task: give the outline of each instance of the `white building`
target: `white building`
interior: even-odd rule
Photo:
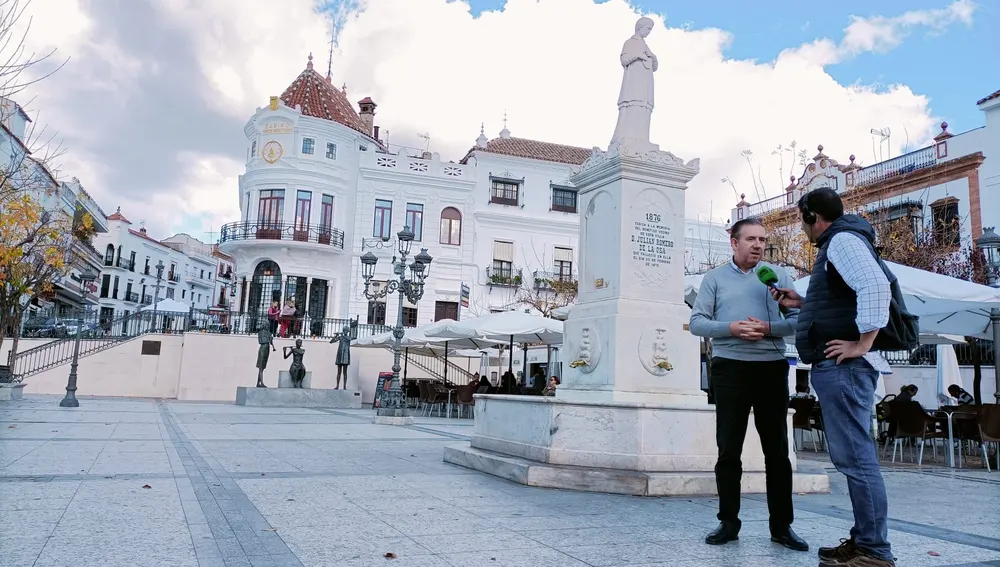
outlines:
[[[185,234],[178,234],[162,241],[151,237],[143,226],[136,230],[120,210],[107,217],[109,230],[96,238],[96,247],[103,255],[103,272],[97,283],[100,307],[100,319],[105,323],[128,315],[164,299],[173,299],[197,310],[218,312],[220,316],[228,313],[228,304],[218,305],[219,299],[231,285],[227,280],[219,281],[220,264],[224,272],[233,270],[232,262],[213,254],[213,247]],[[158,282],[156,266],[160,261],[164,266]]]
[[[236,260],[239,311],[259,318],[273,300],[295,299],[299,314],[313,319],[361,317],[362,322],[394,324],[398,305],[397,295],[370,301],[365,297],[359,256],[370,251],[379,257],[375,280],[391,279],[391,264],[396,248],[396,234],[408,225],[416,233],[411,255],[425,248],[434,259],[421,301],[403,306],[405,324],[411,325],[525,306],[524,298],[546,291],[552,278],[575,283],[579,219],[576,190],[568,181],[571,171],[591,155],[589,149],[513,137],[505,127],[497,138],[489,140],[482,132],[468,153],[456,163],[431,152],[390,152],[379,138],[379,127],[374,124],[376,102],[364,97],[357,112],[343,91],[313,69],[312,60],[280,97],[272,97],[269,106],[257,109],[244,129],[248,139],[246,172],[240,177],[238,192],[242,220],[223,226],[219,249]],[[724,259],[730,253],[723,226],[692,222],[687,233],[691,271],[698,271],[721,251]],[[462,285],[469,287],[468,306],[463,307]]]
[[[958,134],[951,134],[947,123],[941,123],[941,131],[929,146],[868,166],[860,165],[852,154],[845,165],[827,156],[822,145],[798,179],[793,178],[783,195],[751,204],[743,198],[732,211],[731,220],[774,214],[785,215],[789,226],[797,224],[794,213],[797,200],[808,191],[822,187],[831,187],[840,192],[853,191],[870,210],[878,213],[888,222],[906,221],[916,228],[933,227],[936,237],[953,239],[956,249],[969,246],[982,234],[984,227],[1000,226],[1000,90],[976,102],[977,106],[984,114],[984,125]],[[951,231],[948,227],[958,224],[960,231]]]
[[[107,221],[103,211],[84,189],[78,178],[74,178],[68,182],[58,182],[54,173],[49,170],[46,163],[33,157],[29,145],[31,119],[19,104],[9,99],[0,98],[0,154],[7,158],[6,163],[0,164],[0,176],[5,186],[28,193],[44,210],[64,215],[68,218],[78,219],[80,214],[87,213],[91,217],[93,229],[98,235],[107,231]],[[99,273],[101,269],[101,257],[91,242],[73,237],[68,263],[70,267],[69,273],[53,282],[52,290],[40,294],[31,299],[30,311],[40,311],[53,315],[66,315],[83,307],[95,305],[98,300],[92,283],[90,290],[81,290],[80,273],[87,267]]]

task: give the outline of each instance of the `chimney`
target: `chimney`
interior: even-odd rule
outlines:
[[[374,127],[373,125],[373,138],[378,141],[379,140],[379,126],[375,125]]]
[[[366,97],[358,102],[360,109],[360,117],[369,135],[374,135],[374,120],[375,110],[377,106],[375,102],[369,97]]]

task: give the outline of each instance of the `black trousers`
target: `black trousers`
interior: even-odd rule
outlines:
[[[717,418],[716,435],[719,455],[715,470],[719,500],[718,519],[739,529],[741,523],[739,519],[742,467],[741,456],[752,408],[765,459],[767,500],[771,533],[778,533],[790,526],[793,520],[792,491],[792,470],[788,456],[787,417],[789,402],[788,380],[789,364],[784,360],[759,362],[749,362],[715,357],[712,361],[712,380]]]

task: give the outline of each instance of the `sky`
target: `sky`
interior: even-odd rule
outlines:
[[[332,29],[336,37],[332,63],[334,83],[346,84],[350,101],[370,96],[379,104],[376,120],[392,145],[425,146],[456,162],[473,144],[483,123],[488,137],[497,137],[506,114],[511,135],[585,147],[607,146],[616,120],[616,102],[622,71],[617,55],[640,14],[654,18],[655,26],[647,42],[659,59],[651,140],[685,160],[700,157],[701,170],[687,193],[688,217],[727,219],[741,192],[751,201],[777,194],[801,168],[797,152],[812,157],[821,143],[827,155],[844,163],[852,153],[861,166],[922,147],[946,120],[953,134],[983,126],[975,101],[1000,88],[997,30],[1000,23],[1000,3],[992,0],[898,0],[809,3],[786,0],[628,1],[622,0],[192,0],[31,0],[26,45],[31,52],[56,54],[26,72],[39,77],[64,62],[58,71],[18,95],[39,128],[56,137],[64,151],[52,165],[62,178],[77,177],[108,214],[116,209],[160,238],[182,230],[205,240],[225,222],[239,220],[238,177],[243,171],[247,144],[243,128],[256,109],[283,91],[304,68],[308,53],[325,72]],[[871,129],[889,132],[885,141]]]

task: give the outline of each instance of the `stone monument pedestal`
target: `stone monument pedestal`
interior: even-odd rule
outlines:
[[[278,384],[278,388],[293,388],[293,385],[290,372],[286,370],[279,371]],[[311,380],[312,372],[307,370],[302,382],[302,389],[311,389]]]
[[[236,405],[244,406],[265,407],[329,408],[338,409],[362,409],[362,395],[360,390],[342,390],[280,387],[274,388],[238,387],[236,395]]]
[[[0,401],[15,401],[23,398],[23,390],[27,383],[16,383],[18,384],[10,383],[0,383]]]
[[[624,401],[588,401],[572,402],[551,397],[476,394],[476,421],[470,443],[445,447],[444,461],[531,486],[647,496],[716,494],[714,467],[717,456],[714,407],[706,404],[701,407]],[[743,454],[743,492],[748,493],[766,493],[763,455],[751,418]],[[818,467],[809,474],[797,471],[793,476],[793,490],[798,493],[824,493],[829,491],[829,478]],[[797,467],[794,451],[789,451],[794,471]]]

